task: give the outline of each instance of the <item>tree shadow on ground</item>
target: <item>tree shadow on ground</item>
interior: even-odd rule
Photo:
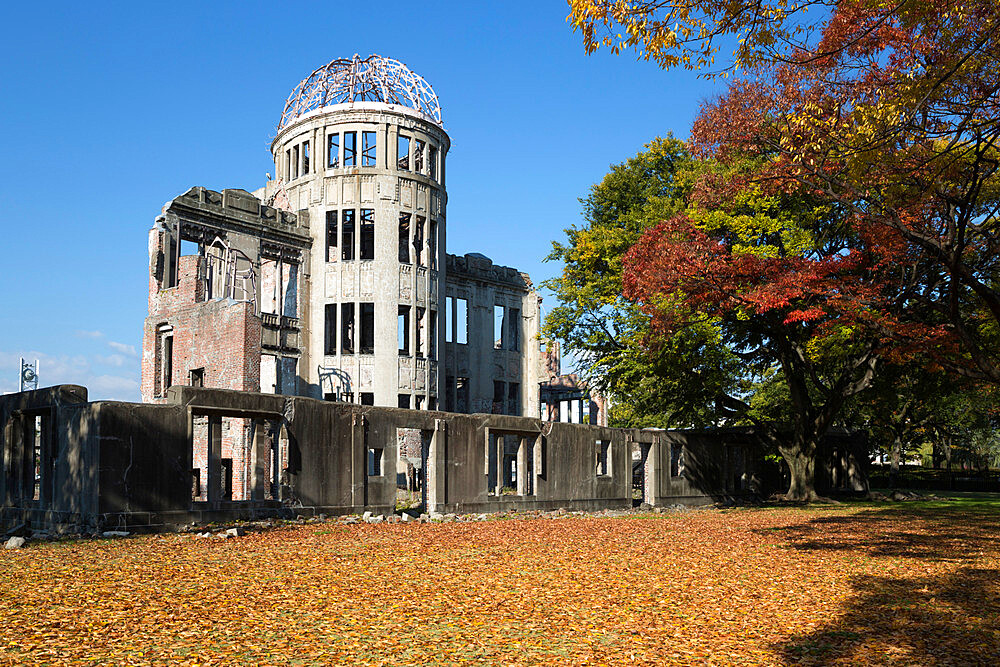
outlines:
[[[798,664],[888,664],[949,665],[1000,665],[1000,565],[1000,519],[996,511],[909,510],[896,507],[885,510],[873,510],[843,517],[822,517],[777,531],[793,549],[843,551],[876,559],[906,559],[926,564],[927,573],[910,577],[886,576],[857,576],[850,581],[855,593],[835,619],[807,634],[799,635],[773,647],[786,662]]]

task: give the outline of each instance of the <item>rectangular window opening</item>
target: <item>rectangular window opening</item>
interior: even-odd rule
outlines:
[[[162,393],[165,396],[167,389],[172,386],[173,367],[173,335],[171,333],[163,336],[162,343],[162,377],[161,381]]]
[[[683,453],[683,445],[678,443],[671,443],[671,461],[670,476],[673,478],[679,478],[684,476],[685,463]]]
[[[204,380],[205,370],[203,366],[202,368],[191,369],[189,372],[190,378],[190,386],[195,387],[204,387]]]
[[[428,248],[428,264],[431,269],[437,269],[437,256],[438,252],[437,241],[437,221],[431,221],[429,229]]]
[[[467,344],[468,340],[467,336],[468,334],[467,324],[468,310],[468,303],[466,299],[458,298],[456,302],[457,311],[456,316],[456,323],[455,342],[461,344]]]
[[[417,307],[415,315],[415,356],[422,358],[424,355],[424,341],[425,317],[426,309],[421,307]]]
[[[365,131],[362,134],[362,166],[369,167],[376,166],[377,136],[377,132]]]
[[[291,165],[292,161],[291,149],[287,149],[285,159],[286,173],[285,180],[286,182],[291,180],[292,169]]]
[[[360,209],[360,219],[359,260],[373,260],[375,249],[375,232],[374,209],[366,209]]]
[[[398,394],[398,408],[410,409],[410,394]]]
[[[338,234],[338,213],[336,210],[326,211],[326,262],[333,262],[337,260]]]
[[[351,167],[356,166],[357,149],[356,132],[344,132],[344,157],[343,159],[345,167]]]
[[[337,352],[336,342],[337,328],[337,314],[338,304],[325,304],[324,351],[324,355],[335,355]]]
[[[411,214],[407,212],[400,212],[399,217],[399,222],[398,241],[399,245],[398,252],[398,258],[400,263],[409,263],[410,259],[409,244],[410,244],[409,231]]]
[[[455,377],[448,375],[445,380],[444,397],[444,410],[451,412],[455,412],[454,398],[455,382]]]
[[[428,359],[436,359],[437,355],[437,311],[431,310],[428,322],[429,332],[429,348]]]
[[[418,266],[424,266],[424,226],[426,218],[416,214],[415,219],[413,242],[415,253],[415,260]]]
[[[360,303],[360,333],[359,350],[361,354],[374,354],[374,303]]]
[[[504,328],[505,314],[506,310],[504,306],[500,305],[495,305],[494,308],[493,328],[494,336],[494,349],[504,349]]]
[[[292,179],[298,178],[299,174],[299,157],[300,149],[298,145],[295,145],[292,150]]]
[[[302,158],[303,162],[302,167],[302,174],[307,175],[310,170],[310,141],[304,141],[302,145]]]
[[[328,157],[328,168],[336,168],[340,166],[340,137],[339,133],[328,135],[328,143],[327,147]]]
[[[430,178],[436,180],[437,178],[437,162],[438,150],[436,146],[432,144],[429,148],[428,163]]]
[[[370,392],[360,392],[360,401],[361,405],[374,406],[374,393]]]
[[[409,338],[409,328],[410,306],[399,305],[398,308],[397,331],[398,345],[398,354],[401,356],[408,356],[410,353]]]
[[[367,450],[367,458],[368,462],[367,469],[367,475],[370,477],[377,477],[382,476],[383,449],[369,447]]]
[[[424,154],[426,143],[422,140],[416,138],[415,143],[413,171],[419,173],[423,173],[424,169]]]
[[[354,354],[354,334],[355,330],[354,315],[354,303],[345,303],[341,305],[341,352],[344,354]]]
[[[611,445],[610,441],[604,440],[598,440],[596,443],[596,472],[597,476],[602,477],[611,476]]]
[[[342,229],[341,258],[346,261],[354,259],[355,213],[355,209],[346,209],[341,212],[342,218]]]
[[[409,162],[410,154],[410,139],[404,135],[400,134],[397,138],[397,169],[409,171],[410,169]]]

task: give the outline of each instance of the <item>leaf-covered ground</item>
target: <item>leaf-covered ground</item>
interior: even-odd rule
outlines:
[[[696,511],[614,518],[587,517],[438,524],[355,525],[313,524],[225,540],[173,535],[35,545],[20,551],[0,551],[0,662],[14,664],[357,664],[427,664],[473,662],[512,665],[545,663],[638,664],[1000,664],[1000,506],[987,503],[904,504]]]

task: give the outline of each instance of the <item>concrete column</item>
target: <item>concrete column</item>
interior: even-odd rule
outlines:
[[[447,442],[446,422],[442,420],[435,420],[435,428],[430,442],[425,471],[426,504],[428,512],[438,511],[438,505],[447,503]]]
[[[368,504],[367,466],[367,449],[364,437],[364,417],[356,413],[351,416],[351,468],[352,490],[352,505],[357,506],[363,506]]]
[[[516,482],[517,488],[517,495],[524,496],[528,494],[529,486],[528,463],[528,439],[524,436],[519,436],[518,450],[516,459],[517,473],[517,478]]]
[[[266,466],[271,451],[268,421],[255,419],[252,423],[252,466],[253,476],[251,482],[251,500],[258,501],[264,499],[268,483],[266,476]]]
[[[210,509],[218,509],[221,500],[222,488],[221,454],[222,448],[222,418],[218,416],[208,416],[208,453],[207,476],[207,501]]]

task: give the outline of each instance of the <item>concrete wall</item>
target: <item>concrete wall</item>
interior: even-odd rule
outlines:
[[[292,513],[391,513],[396,507],[398,481],[416,469],[425,511],[488,512],[514,509],[582,509],[627,508],[644,501],[651,505],[694,504],[754,495],[753,475],[759,462],[746,436],[622,429],[541,421],[534,418],[485,414],[470,415],[344,404],[301,397],[176,386],[170,388],[162,405],[88,401],[83,387],[65,386],[0,397],[0,415],[3,425],[3,525],[29,518],[34,525],[63,529],[166,527],[192,521],[215,521]],[[236,501],[225,494],[223,419],[251,425],[245,451],[247,493]],[[24,435],[27,422],[44,415],[46,436],[52,443],[50,470],[43,467],[36,500],[31,438]],[[200,467],[204,492],[196,497],[191,480]],[[195,454],[195,440],[207,437],[206,452]],[[674,447],[681,453],[677,462],[671,458]],[[207,426],[198,434],[196,421]]]

